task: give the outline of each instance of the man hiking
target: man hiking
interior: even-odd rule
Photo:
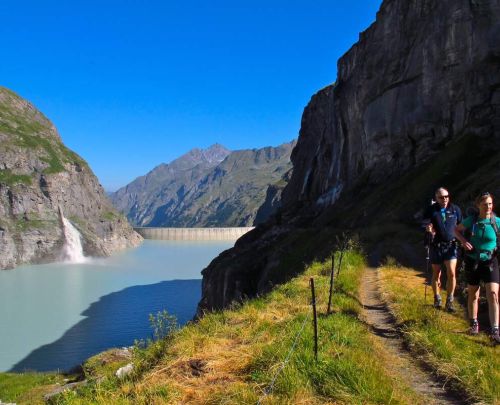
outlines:
[[[456,312],[453,306],[454,296],[454,292],[456,285],[457,246],[455,235],[455,227],[462,222],[462,214],[459,207],[451,203],[449,193],[447,189],[441,187],[436,190],[435,194],[436,202],[429,206],[424,215],[424,222],[427,222],[426,231],[432,234],[432,241],[430,245],[430,258],[432,266],[432,287],[434,294],[434,307],[438,309],[442,307],[442,301],[440,293],[440,286],[441,268],[444,263],[447,274],[447,298],[445,308],[448,312]]]

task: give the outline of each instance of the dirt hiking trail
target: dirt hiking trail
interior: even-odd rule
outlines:
[[[433,374],[428,371],[406,350],[394,319],[380,295],[380,285],[377,268],[369,267],[365,271],[362,281],[360,294],[360,298],[363,305],[363,313],[364,319],[379,342],[386,351],[390,362],[387,366],[391,374],[397,376],[419,394],[425,397],[425,404],[470,404],[446,389],[442,383]]]

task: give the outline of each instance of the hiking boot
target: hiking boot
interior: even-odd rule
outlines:
[[[434,299],[434,308],[439,309],[441,309],[442,305],[442,300],[440,295],[436,295]]]
[[[472,320],[470,325],[469,332],[470,335],[478,335],[479,333],[479,324],[477,320]]]
[[[453,301],[447,300],[446,303],[445,308],[447,312],[451,313],[455,313],[456,311],[456,310],[453,305]]]
[[[494,345],[500,344],[500,339],[499,328],[497,327],[493,328],[492,327],[490,334],[490,339]]]

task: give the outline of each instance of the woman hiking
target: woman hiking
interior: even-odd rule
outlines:
[[[455,233],[457,238],[461,243],[466,252],[464,260],[468,295],[468,312],[470,320],[470,333],[476,336],[479,332],[479,324],[477,319],[480,288],[480,280],[485,283],[486,292],[491,330],[490,337],[494,344],[500,343],[499,328],[499,304],[498,297],[500,276],[497,255],[497,240],[500,221],[493,212],[493,196],[487,192],[482,194],[476,199],[475,204],[478,210],[478,214],[469,216],[460,224],[456,228]],[[465,233],[469,238],[464,238]]]

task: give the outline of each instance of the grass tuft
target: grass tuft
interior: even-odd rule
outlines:
[[[18,184],[32,185],[32,179],[30,175],[21,175],[12,173],[12,171],[8,169],[2,169],[4,170],[0,170],[0,183],[7,184],[5,185],[12,186]]]

